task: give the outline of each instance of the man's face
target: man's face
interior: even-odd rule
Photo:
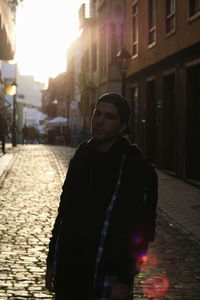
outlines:
[[[109,142],[116,139],[123,131],[125,129],[126,125],[121,123],[118,110],[113,104],[101,102],[96,107],[93,114],[92,119],[91,127],[92,131],[92,135],[94,139],[98,142]]]

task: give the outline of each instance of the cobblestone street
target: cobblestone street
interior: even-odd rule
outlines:
[[[0,237],[1,241],[0,248],[0,300],[19,300],[28,299],[32,300],[47,299],[52,299],[52,295],[45,289],[44,283],[45,265],[49,239],[57,211],[61,189],[65,176],[69,159],[74,151],[73,148],[57,146],[36,145],[19,146],[12,151],[12,158],[8,164],[6,172],[0,176]],[[158,209],[157,230],[156,238],[149,250],[149,258],[143,266],[142,271],[136,280],[134,292],[135,300],[148,299],[147,294],[155,299],[170,300],[200,300],[200,243],[192,238],[190,234],[176,226],[176,222],[166,216],[165,211]],[[154,293],[146,291],[154,285]],[[8,152],[4,157],[0,157],[0,165],[2,158],[10,156]],[[162,190],[162,200],[167,192]]]

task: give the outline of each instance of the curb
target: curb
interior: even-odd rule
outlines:
[[[0,189],[2,186],[4,181],[8,174],[10,169],[11,169],[13,162],[14,162],[15,154],[11,153],[7,154],[6,156],[0,157],[0,164],[1,162],[0,171]]]

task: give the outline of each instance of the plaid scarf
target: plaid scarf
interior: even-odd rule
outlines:
[[[118,194],[120,183],[121,183],[122,171],[125,160],[125,155],[123,155],[121,161],[118,179],[116,185],[115,189],[108,207],[105,216],[103,227],[101,234],[99,246],[97,252],[95,268],[93,287],[93,296],[91,300],[106,300],[109,294],[110,290],[116,281],[116,276],[114,275],[108,275],[106,274],[102,276],[100,276],[99,271],[99,267],[104,249],[109,227],[111,214]]]

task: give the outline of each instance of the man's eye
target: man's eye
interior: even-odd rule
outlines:
[[[100,112],[96,110],[95,112],[94,110],[94,115],[96,116],[100,116],[102,114]]]
[[[114,120],[116,117],[112,114],[108,114],[110,113],[106,114],[106,117],[109,119]]]

